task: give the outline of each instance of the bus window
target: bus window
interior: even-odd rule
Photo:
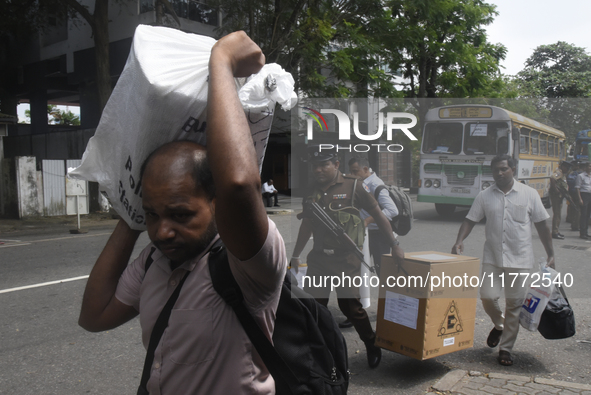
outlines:
[[[548,137],[548,156],[552,157],[556,157],[555,148],[555,138],[553,137]]]
[[[547,147],[547,135],[543,134],[541,134],[539,139],[540,155],[545,156],[548,154]]]
[[[531,135],[531,154],[534,155],[539,155],[539,144],[538,146],[539,138],[539,132],[533,132],[532,130]]]
[[[507,123],[503,122],[470,122],[466,124],[464,134],[464,153],[468,155],[491,155],[504,154],[508,152],[508,141],[509,131]]]
[[[559,158],[562,160],[566,159],[565,158],[565,153],[564,149],[565,149],[564,145],[564,141],[560,141],[560,154]]]
[[[530,136],[529,138],[530,129],[525,128],[521,128],[520,131],[520,153],[525,154],[529,154],[530,152]]]
[[[425,132],[423,140],[423,153],[437,153],[458,154],[461,152],[462,136],[462,123],[428,123],[425,128]]]

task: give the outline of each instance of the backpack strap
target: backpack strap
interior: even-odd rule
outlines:
[[[374,196],[376,200],[377,201],[378,201],[378,197],[380,193],[383,189],[386,189],[386,187],[383,183],[376,188],[374,192]]]
[[[147,383],[150,377],[150,374],[154,358],[155,351],[168,324],[172,309],[177,300],[183,285],[190,272],[191,271],[187,271],[163,308],[155,323],[151,334],[140,383],[137,394],[139,395],[148,394],[147,387]]]
[[[291,389],[296,387],[300,384],[297,378],[258,325],[248,310],[243,302],[244,298],[239,286],[232,273],[230,267],[225,246],[220,242],[220,246],[214,246],[209,256],[208,263],[213,286],[216,291],[235,312],[243,328],[271,374],[275,381],[277,394],[293,394]]]
[[[358,179],[356,178],[355,178],[353,186],[352,196],[351,205],[353,207],[355,207],[354,203],[356,191],[356,187]]]
[[[154,325],[150,338],[142,373],[140,384],[136,395],[148,395],[147,387],[154,358],[154,354],[164,332],[167,327],[171,312],[180,294],[181,289],[191,271],[187,271],[175,289],[165,305],[162,309]],[[152,254],[153,254],[157,248],[153,247],[145,263],[145,273],[149,269],[153,262]],[[212,249],[216,247],[216,245],[221,244],[221,240],[217,240],[212,247]]]
[[[147,272],[153,262],[153,258],[152,256],[156,249],[156,247],[152,247],[147,259],[146,258],[145,267],[145,272]]]

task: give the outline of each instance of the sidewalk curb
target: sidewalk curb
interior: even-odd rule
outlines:
[[[266,211],[267,215],[288,214],[294,213],[292,209],[269,209]]]
[[[451,391],[452,388],[465,377],[468,372],[464,370],[460,370],[456,369],[449,372],[444,376],[435,384],[431,388],[432,390],[440,392],[446,392]]]
[[[449,372],[433,385],[430,390],[437,393],[441,393],[454,394],[454,387],[467,377],[481,377],[487,379],[497,379],[509,381],[514,381],[528,383],[533,383],[544,386],[559,387],[566,389],[571,389],[581,391],[591,391],[591,385],[562,381],[540,377],[508,374],[498,373],[493,372],[487,374],[479,372],[468,371],[456,369]]]

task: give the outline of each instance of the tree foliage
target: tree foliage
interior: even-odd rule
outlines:
[[[80,121],[79,116],[73,113],[69,110],[64,110],[60,109],[55,105],[48,105],[47,108],[48,120],[48,124],[56,125],[73,126],[80,126]],[[21,122],[24,123],[30,123],[31,114],[30,110],[25,110],[25,114],[28,122]]]
[[[496,14],[495,7],[480,0],[391,0],[390,4],[394,21],[392,35],[397,38],[386,43],[393,56],[390,63],[391,68],[400,70],[405,80],[402,84],[406,97],[426,98],[445,97],[477,97],[493,95],[504,85],[499,70],[499,62],[505,57],[506,49],[503,45],[488,43],[484,27],[492,22]]]
[[[591,57],[584,49],[565,42],[560,41],[554,44],[538,46],[527,60],[524,69],[518,73],[517,78],[521,85],[524,95],[534,97],[562,98],[567,97],[588,97],[591,93]]]
[[[255,0],[247,2],[236,0],[219,0],[217,4],[225,14],[220,34],[244,29],[261,47],[269,62],[277,62],[294,76],[298,90],[306,96],[313,97],[366,97],[370,94],[384,96],[396,95],[391,75],[380,67],[387,52],[382,41],[391,36],[390,31],[391,16],[380,0],[360,0],[356,1],[334,0]]]
[[[524,69],[517,74],[515,81],[519,88],[520,95],[533,103],[540,113],[547,114],[548,123],[564,131],[569,139],[573,141],[577,131],[591,127],[591,104],[588,99],[591,95],[591,57],[584,49],[561,41],[554,44],[538,46],[527,60]]]

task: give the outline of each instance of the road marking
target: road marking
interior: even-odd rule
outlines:
[[[0,245],[0,248],[17,247],[18,246],[30,245],[32,243],[17,243],[19,244],[14,244]]]
[[[58,238],[45,239],[37,240],[33,240],[29,241],[32,243],[37,242],[42,242],[60,240],[75,238],[95,237],[96,236],[109,235],[113,233],[111,232],[108,232],[104,233],[94,234],[84,235],[80,235],[70,236]]]
[[[93,237],[98,236],[109,235],[112,233],[107,232],[105,233],[94,234],[86,235],[79,235],[69,236],[58,238],[45,239],[37,240],[32,240],[29,242],[23,242],[19,240],[0,240],[0,241],[5,242],[15,243],[17,244],[12,244],[0,245],[0,248],[4,248],[29,245],[33,243],[40,242],[55,241],[69,239],[78,238]]]
[[[0,294],[18,291],[28,289],[52,285],[79,280],[86,279],[90,276],[86,275],[85,276],[81,276],[77,277],[54,281],[36,284],[25,286],[13,288],[8,289],[0,290]]]

